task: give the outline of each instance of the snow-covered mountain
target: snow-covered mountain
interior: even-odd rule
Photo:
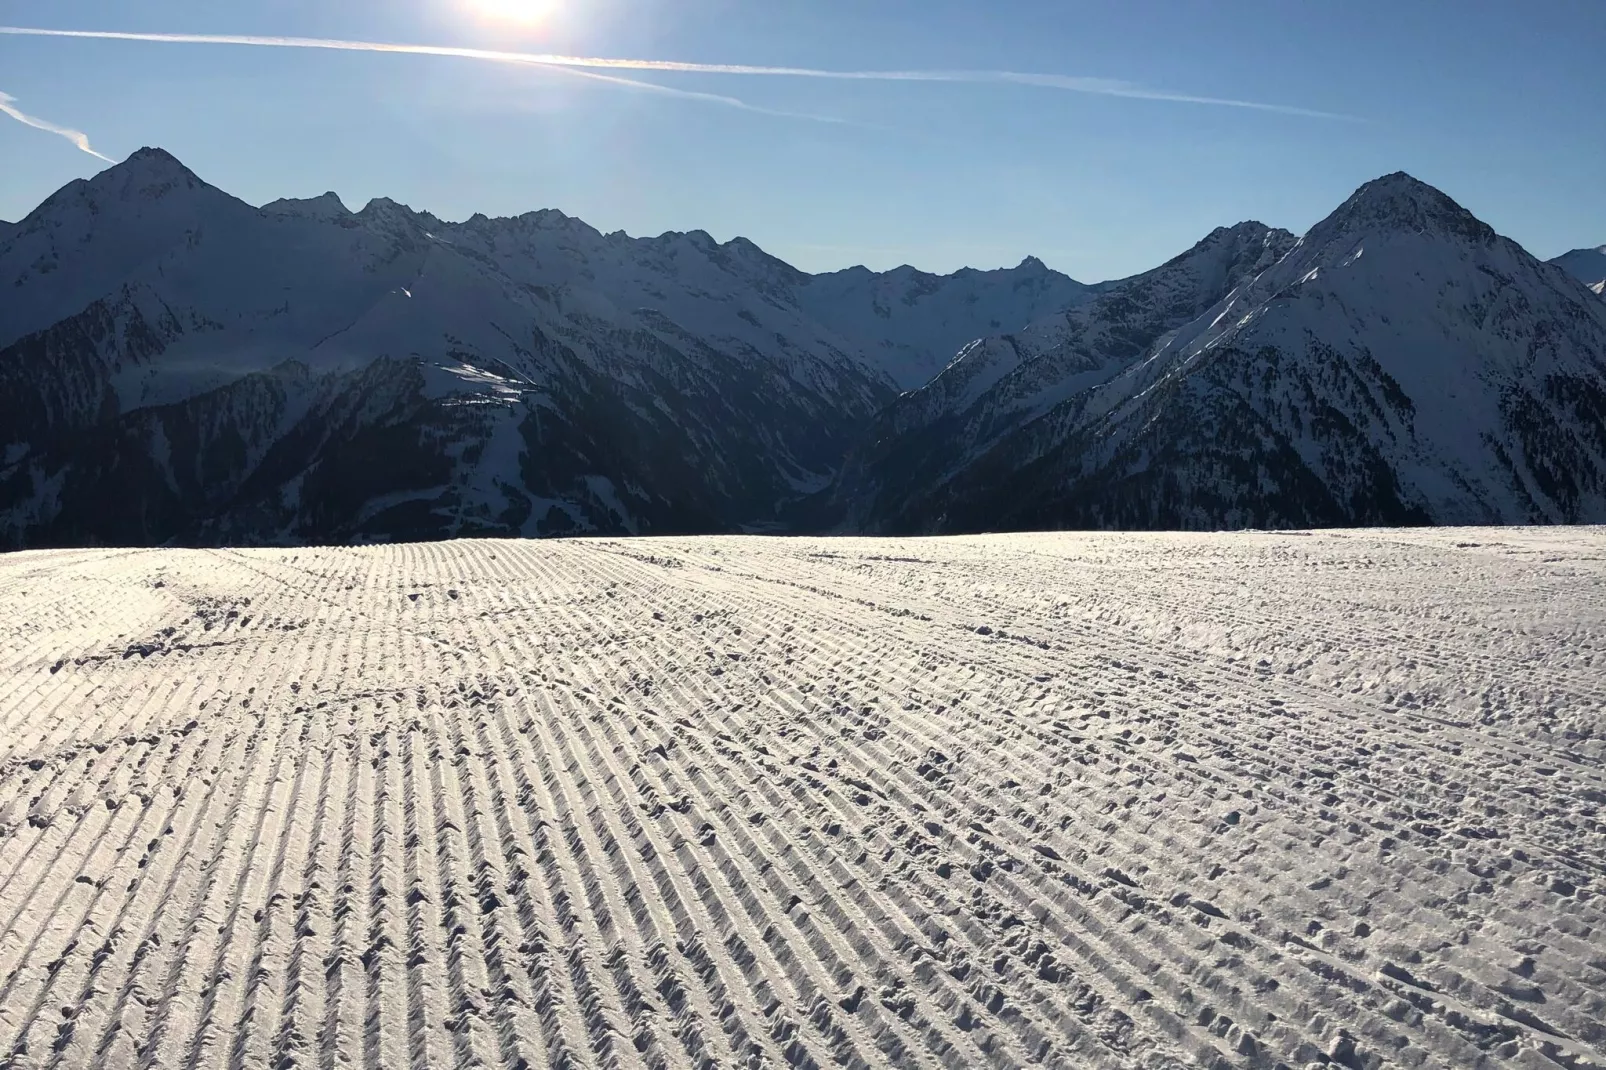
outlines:
[[[852,272],[822,278],[835,303],[822,300],[815,281],[740,238],[721,244],[699,231],[642,239],[603,233],[555,211],[453,224],[381,198],[353,213],[333,194],[252,207],[206,184],[165,151],[147,149],[90,180],[72,182],[0,236],[0,241],[0,544],[337,539],[455,534],[728,530],[772,524],[777,504],[827,483],[854,435],[934,348],[951,350],[1001,317],[1024,321],[1083,288],[1041,266],[940,277]],[[863,337],[851,333],[862,312],[898,296],[895,313]],[[930,319],[909,316],[927,290],[945,297]]]
[[[1439,192],[1402,173],[1370,182],[1297,242],[1252,223],[1216,234],[1172,264],[1107,291],[1088,305],[1020,333],[972,343],[931,384],[888,407],[827,498],[848,527],[876,530],[975,530],[1038,527],[1214,527],[1346,524],[1606,521],[1606,305],[1559,267],[1539,262]],[[1161,313],[1153,289],[1168,272],[1183,281],[1166,287],[1178,315]],[[1108,345],[1112,321],[1131,328],[1117,349]],[[1190,265],[1203,258],[1227,269],[1197,273]]]
[[[1606,245],[1595,248],[1581,248],[1572,250],[1550,261],[1577,277],[1599,295],[1606,287]]]
[[[986,271],[964,269],[947,276],[934,275],[906,266],[878,274],[861,267],[810,277],[797,293],[801,306],[819,322],[829,325],[841,335],[868,343],[879,367],[885,369],[901,390],[912,390],[925,384],[946,364],[961,345],[986,335],[1022,328],[1044,316],[1061,312],[1089,299],[1097,291],[1047,267],[1035,257],[1028,257],[1015,268]]]
[[[874,464],[930,473],[946,472],[1006,431],[1043,413],[1079,391],[1102,382],[1138,358],[1155,339],[1191,321],[1233,289],[1276,260],[1296,241],[1292,234],[1249,221],[1232,228],[1219,228],[1191,249],[1153,271],[1110,285],[1089,301],[1036,322],[1015,333],[980,338],[969,344],[925,387],[902,395],[879,417],[872,444],[856,460],[880,457]],[[873,483],[870,498],[851,492],[853,510],[874,516]],[[877,480],[895,495],[904,489],[898,479]]]
[[[1088,288],[1031,260],[1001,271],[803,274],[742,238],[720,243],[699,230],[644,239],[604,233],[556,211],[452,223],[381,198],[353,213],[333,194],[254,207],[206,184],[166,152],[145,149],[92,179],[68,184],[0,239],[0,545],[341,541],[479,534],[629,533],[838,528],[885,531],[1074,526],[1202,527],[1360,523],[1606,521],[1606,304],[1560,266],[1541,264],[1436,191],[1402,174],[1371,182],[1303,238],[1253,222],[1220,229],[1159,269]]]

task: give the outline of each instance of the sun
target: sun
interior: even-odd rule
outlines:
[[[528,25],[546,24],[559,7],[559,0],[466,0],[469,7],[475,14],[484,19]]]

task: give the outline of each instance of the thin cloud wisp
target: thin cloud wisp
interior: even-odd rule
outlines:
[[[88,137],[84,132],[68,127],[62,126],[24,112],[16,107],[16,98],[4,92],[0,92],[0,112],[28,126],[57,135],[66,139],[82,151],[108,163],[118,162],[93,148]]]
[[[1224,98],[1161,90],[1119,80],[988,70],[835,70],[801,67],[698,63],[667,60],[599,57],[503,51],[451,46],[403,44],[306,37],[69,30],[0,26],[0,35],[81,38],[146,42],[327,50],[439,56],[509,64],[597,71],[632,71],[864,81],[1016,84],[1094,95],[1254,110],[1318,119],[1355,121],[1353,116],[1282,104]],[[719,94],[703,94],[657,87],[672,94],[786,117],[816,119],[822,117],[775,111]],[[615,81],[646,89],[653,84],[626,79]]]

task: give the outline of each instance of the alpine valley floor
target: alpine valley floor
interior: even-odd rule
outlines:
[[[480,541],[344,549],[35,551],[0,557],[0,1065],[8,1067],[234,1067],[1223,1066],[1602,1067],[1606,1050],[1606,529],[1467,529],[1212,535],[1053,534],[910,540],[717,538],[550,542]]]

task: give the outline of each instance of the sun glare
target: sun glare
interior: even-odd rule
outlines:
[[[559,0],[467,0],[470,9],[482,18],[526,25],[538,25],[547,22],[559,7]]]

